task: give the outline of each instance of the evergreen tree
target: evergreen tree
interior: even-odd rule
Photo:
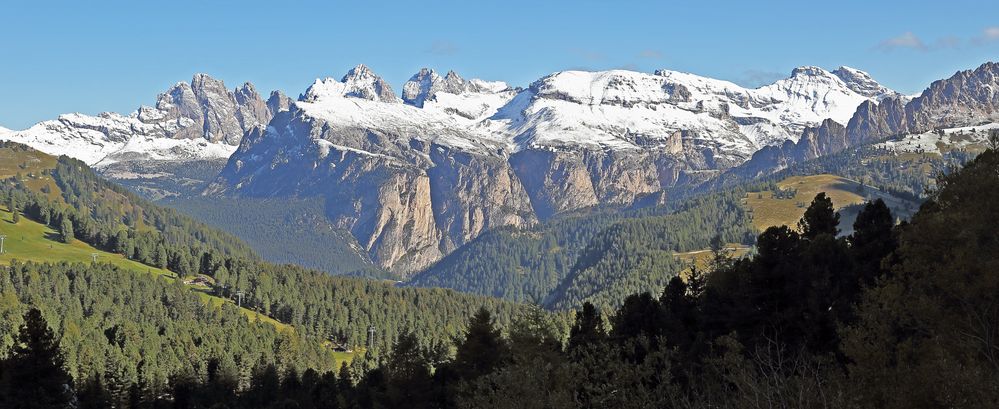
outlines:
[[[255,369],[251,379],[250,387],[245,396],[248,404],[247,407],[256,408],[265,408],[279,397],[281,382],[276,366],[272,364],[267,364],[260,362]]]
[[[731,251],[727,249],[725,243],[720,234],[716,234],[710,239],[709,248],[712,255],[710,268],[713,270],[718,270],[728,268],[732,262]]]
[[[86,379],[82,384],[77,387],[77,397],[79,405],[79,409],[105,409],[110,406],[106,390],[104,389],[103,384],[98,375],[94,374]]]
[[[508,352],[508,346],[500,335],[500,331],[495,326],[490,312],[483,307],[471,318],[464,339],[459,341],[452,367],[457,376],[461,379],[468,380],[476,378],[492,371],[505,359]]]
[[[3,366],[3,378],[0,384],[0,394],[5,408],[20,409],[66,408],[76,400],[72,390],[72,380],[64,367],[64,359],[57,340],[38,309],[32,307],[24,316],[24,324],[20,327],[13,353]]]
[[[213,273],[213,277],[215,281],[216,291],[217,294],[223,295],[223,289],[227,288],[229,284],[230,278],[229,271],[224,265],[220,265]]]
[[[64,216],[61,223],[59,232],[60,234],[60,238],[63,243],[71,243],[74,238],[73,222],[69,218]]]
[[[416,337],[411,333],[407,332],[400,336],[393,348],[384,367],[387,380],[386,391],[386,407],[395,408],[414,408],[429,407],[430,403],[434,401],[432,397],[434,391],[426,351],[420,346]]]
[[[606,334],[602,317],[593,304],[585,301],[581,310],[576,313],[575,322],[570,330],[567,349],[572,352],[585,345],[593,345],[601,343],[606,340]]]
[[[890,274],[866,290],[859,305],[857,325],[844,328],[844,350],[851,360],[852,389],[871,407],[894,408],[932,407],[995,407],[999,402],[999,352],[999,244],[994,223],[999,217],[999,152],[988,149],[961,171],[939,178],[939,188],[908,223],[899,227],[899,248],[894,252]],[[868,227],[858,240],[884,235],[879,228]],[[884,219],[884,215],[872,216],[868,220]],[[867,225],[885,225],[883,221]]]
[[[12,193],[8,198],[7,206],[9,211],[12,213],[12,220],[16,225],[20,220],[20,212],[16,200]]]
[[[664,321],[663,312],[658,301],[649,293],[629,295],[612,320],[612,327],[611,336],[619,341],[642,336],[653,339],[660,335]]]
[[[894,219],[886,204],[880,198],[875,201],[867,203],[859,213],[853,225],[854,231],[848,239],[851,246],[851,252],[857,266],[857,273],[862,283],[869,285],[873,284],[874,280],[881,272],[881,262],[897,248],[897,239],[893,231]]]
[[[168,264],[168,257],[166,249],[162,244],[158,244],[156,249],[156,253],[155,266],[162,269],[166,268]]]
[[[819,192],[806,210],[798,225],[800,231],[803,237],[807,239],[813,239],[822,234],[828,234],[834,236],[838,233],[839,213],[835,212],[831,199],[826,196],[825,192]]]

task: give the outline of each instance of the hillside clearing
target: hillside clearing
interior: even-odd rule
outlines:
[[[16,224],[13,223],[13,215],[5,205],[0,212],[0,235],[6,236],[3,247],[3,252],[0,256],[0,265],[9,265],[13,260],[39,262],[74,262],[91,263],[95,254],[99,263],[108,263],[127,271],[159,277],[172,282],[178,280],[177,275],[171,271],[150,266],[126,258],[122,255],[99,250],[79,240],[74,240],[69,244],[58,241],[58,233],[52,228],[24,217]],[[210,294],[204,287],[185,285],[195,292],[206,305],[219,309],[223,303],[235,304],[232,300]],[[293,327],[262,314],[245,308],[239,310],[252,321],[261,321],[272,325],[279,331],[294,331]],[[330,348],[331,357],[336,360],[338,366],[343,362],[351,360],[354,354],[334,351]]]
[[[840,229],[842,234],[849,234],[852,230],[852,223],[856,216],[856,210],[849,207],[881,198],[885,202],[896,216],[907,217],[918,208],[918,204],[894,196],[873,187],[840,176],[827,174],[805,176],[792,176],[781,181],[777,185],[783,192],[763,191],[746,193],[745,205],[752,215],[752,221],[757,230],[762,231],[768,227],[786,225],[794,228],[807,207],[818,193],[823,192],[831,199],[836,209],[841,211]]]

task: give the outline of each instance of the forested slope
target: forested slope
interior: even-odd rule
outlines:
[[[824,193],[817,194],[795,226],[770,227],[757,237],[757,253],[737,261],[716,252],[707,274],[694,273],[685,280],[674,276],[660,291],[628,295],[618,308],[601,310],[586,302],[577,312],[567,340],[552,317],[537,310],[524,312],[503,332],[487,310],[478,311],[454,342],[455,354],[447,354],[407,333],[400,337],[379,363],[358,376],[346,371],[336,375],[261,367],[252,371],[248,386],[210,375],[180,384],[151,400],[181,408],[224,406],[232,407],[439,408],[538,408],[617,407],[743,408],[747,407],[828,408],[994,407],[999,401],[999,370],[993,353],[998,336],[994,307],[999,303],[999,249],[994,220],[999,219],[999,152],[988,150],[957,173],[942,177],[910,223],[899,224],[883,201],[864,204],[846,237],[834,204]],[[26,369],[45,376],[33,378],[35,389],[48,386],[47,400],[71,399],[56,387],[62,378],[43,319],[29,312],[14,353],[4,363],[0,393],[16,401],[29,399],[20,388]],[[96,394],[86,385],[75,390],[84,404],[103,404],[111,394]]]
[[[705,249],[713,236],[720,235],[729,242],[752,244],[753,230],[745,208],[741,203],[746,191],[739,189],[731,189],[726,192],[690,198],[665,207],[623,211],[605,211],[553,220],[533,229],[501,229],[486,233],[414,278],[407,286],[436,286],[530,302],[561,310],[578,307],[586,300],[607,307],[616,306],[626,294],[660,287],[687,266],[674,258],[673,253]]]
[[[378,348],[390,345],[400,332],[411,331],[424,343],[441,345],[462,331],[468,317],[483,305],[492,309],[504,325],[526,307],[495,299],[458,293],[450,290],[394,288],[393,283],[331,276],[318,271],[287,265],[279,266],[260,261],[248,246],[234,237],[204,225],[173,210],[158,206],[98,177],[81,162],[64,157],[50,158],[16,144],[3,144],[0,153],[22,163],[0,183],[0,196],[19,217],[31,220],[4,228],[18,229],[29,224],[53,226],[54,233],[45,239],[58,246],[79,241],[99,250],[120,254],[131,265],[146,265],[150,271],[164,271],[183,279],[206,277],[209,287],[202,289],[217,300],[230,300],[219,309],[217,302],[207,303],[187,286],[185,299],[196,300],[209,316],[228,309],[239,297],[243,306],[294,327],[293,344],[300,344],[306,353],[312,346],[331,340],[348,347],[367,345],[369,328],[375,329],[374,345]],[[30,264],[21,273],[29,277],[5,288],[14,315],[31,306],[43,309],[49,318],[62,317],[61,313],[74,308],[69,300],[83,299],[96,300],[105,294],[115,301],[103,318],[132,312],[138,295],[117,295],[104,286],[73,285],[49,298],[39,297],[33,283],[45,282],[30,277],[47,273],[43,280],[58,280],[50,275],[91,277],[90,263],[60,270],[51,265]],[[320,369],[332,367],[332,357],[310,353],[279,364]],[[156,282],[155,275],[134,270],[113,270],[123,285],[140,286],[132,281]],[[210,331],[212,326],[223,327],[209,318],[189,322],[192,331]],[[92,337],[80,341],[99,351],[113,341]],[[138,289],[143,297],[172,285],[170,279],[156,287]],[[169,314],[180,314],[172,309],[174,304],[162,296],[156,299]],[[83,304],[84,319],[98,313],[87,302]],[[42,252],[51,256],[47,262],[59,263],[59,252]],[[94,271],[112,268],[99,259]],[[106,321],[91,323],[106,331]],[[128,370],[136,371],[138,362],[133,360]],[[173,365],[163,371],[183,370]],[[58,326],[60,336],[69,327]],[[249,339],[267,335],[248,334]],[[8,342],[13,332],[5,332]]]

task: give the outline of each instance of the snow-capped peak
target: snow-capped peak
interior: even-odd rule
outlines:
[[[50,154],[66,154],[98,167],[119,161],[141,159],[158,160],[214,159],[226,157],[234,151],[245,131],[253,127],[269,122],[273,114],[250,82],[231,90],[226,88],[223,82],[208,75],[199,73],[194,75],[191,82],[179,82],[157,97],[155,107],[141,106],[132,114],[104,113],[94,116],[73,113],[61,115],[55,120],[43,121],[27,129],[3,134],[3,139],[23,143]]]
[[[745,157],[765,145],[798,139],[803,129],[830,118],[845,124],[859,104],[872,98],[854,92],[839,77],[820,67],[805,66],[794,69],[789,77],[756,89],[745,88],[730,82],[676,71],[660,70],[653,75],[625,70],[614,70],[598,72],[566,71],[547,76],[531,84],[529,97],[513,99],[510,106],[500,109],[495,119],[506,122],[533,144],[558,144],[565,145],[592,143],[606,147],[634,148],[652,141],[669,141],[672,134],[681,131],[695,139],[693,143],[725,147],[718,150]]]
[[[852,90],[857,93],[880,101],[888,97],[900,97],[899,93],[884,86],[879,83],[867,72],[846,66],[842,66],[831,72],[839,78]]]
[[[793,69],[791,73],[790,77],[776,81],[772,84],[759,88],[761,89],[774,88],[787,90],[792,93],[807,93],[819,89],[827,89],[836,92],[850,93],[852,91],[839,77],[820,67],[812,66],[801,66]]]
[[[439,93],[446,93],[459,95],[466,93],[497,93],[505,90],[509,87],[504,82],[489,82],[476,79],[466,80],[452,70],[447,72],[442,78],[434,69],[422,68],[418,73],[414,75],[404,84],[402,98],[405,103],[418,107],[423,107],[426,101],[432,99]]]
[[[374,101],[394,103],[399,102],[390,85],[364,65],[360,64],[350,70],[338,81],[330,77],[323,79],[317,79],[300,98],[301,101],[311,102],[330,97],[346,97],[366,99]]]
[[[828,71],[820,67],[814,66],[800,66],[793,69],[791,74],[791,78],[802,77],[800,76],[821,77],[832,77],[833,75]]]
[[[417,73],[413,75],[403,86],[402,100],[407,104],[419,107],[423,107],[425,101],[431,94],[431,88],[436,84],[440,82],[440,77],[433,69],[423,68]]]

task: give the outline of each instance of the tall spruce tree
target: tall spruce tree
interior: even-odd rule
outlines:
[[[822,234],[829,234],[835,237],[839,230],[837,228],[840,216],[834,209],[833,204],[830,198],[826,196],[825,192],[819,192],[806,210],[798,225],[800,231],[803,237],[807,239],[813,239]]]
[[[495,326],[490,312],[484,308],[480,308],[470,321],[465,338],[458,343],[455,357],[452,363],[453,368],[458,377],[465,380],[473,379],[490,372],[497,367],[506,356],[508,349],[506,342],[501,336],[500,331]]]
[[[69,218],[64,216],[61,223],[60,228],[60,238],[63,243],[71,243],[74,238],[73,222]]]
[[[571,351],[576,350],[587,345],[593,345],[605,341],[607,336],[601,315],[593,304],[589,302],[585,302],[581,310],[576,313],[575,322],[570,330],[567,350]]]
[[[64,358],[60,350],[58,341],[39,310],[33,307],[24,316],[24,324],[20,327],[12,355],[3,365],[4,378],[0,382],[0,401],[6,409],[30,409],[67,408],[76,401],[72,388],[72,379],[64,367]]]

